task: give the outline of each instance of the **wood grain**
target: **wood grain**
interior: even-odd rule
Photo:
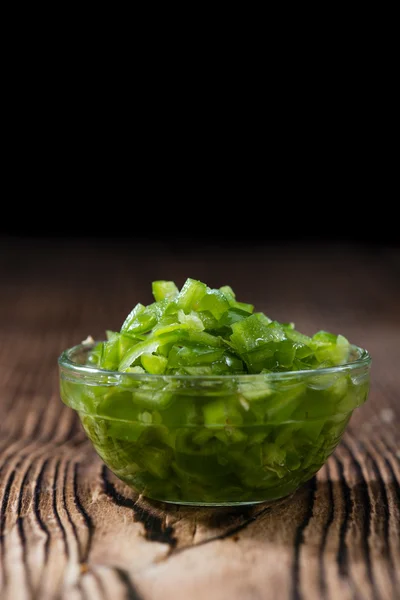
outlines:
[[[5,238],[0,241],[0,599],[52,599],[232,600],[400,600],[400,373],[398,355],[400,340],[400,254],[398,249],[349,246],[282,248],[271,246],[185,248],[181,253],[176,245],[133,243]],[[105,467],[87,440],[74,413],[61,403],[58,390],[57,358],[63,349],[81,341],[89,334],[100,338],[106,329],[117,329],[136,301],[149,302],[152,279],[174,279],[180,286],[189,275],[215,285],[231,284],[243,301],[253,301],[258,307],[279,320],[294,320],[299,329],[311,333],[321,328],[341,333],[370,351],[373,359],[371,392],[367,403],[355,412],[342,442],[319,473],[288,500],[245,508],[208,509],[162,504],[139,498]]]

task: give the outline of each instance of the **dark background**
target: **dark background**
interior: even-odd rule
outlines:
[[[114,65],[110,85],[103,77],[103,66],[94,64],[79,75],[79,67],[70,82],[58,68],[40,75],[37,68],[30,69],[29,56],[24,54],[24,76],[14,75],[21,81],[9,90],[7,115],[11,126],[6,130],[0,224],[0,236],[74,239],[96,239],[112,245],[114,242],[160,241],[179,249],[202,247],[205,243],[248,247],[281,243],[292,244],[360,244],[364,246],[398,246],[400,242],[397,217],[398,179],[396,154],[393,151],[395,117],[397,115],[396,95],[391,90],[393,77],[388,77],[381,60],[357,64],[357,74],[364,68],[369,89],[364,89],[355,75],[353,65],[348,77],[343,72],[333,74],[326,66],[320,70],[309,64],[297,63],[292,53],[289,67],[282,69],[276,58],[268,63],[278,84],[267,78],[269,92],[266,97],[259,88],[264,77],[258,73],[243,86],[222,89],[222,81],[210,81],[203,88],[194,76],[182,73],[171,89],[158,71],[147,70],[144,62],[135,66],[152,80],[143,86]],[[101,67],[101,89],[90,78]],[[129,90],[134,80],[135,97]],[[380,84],[374,86],[371,72]]]
[[[53,114],[27,114],[8,148],[4,169],[3,196],[1,204],[0,235],[31,238],[96,239],[111,245],[115,242],[161,241],[173,247],[192,248],[209,243],[247,247],[280,243],[309,244],[341,243],[368,246],[399,246],[400,240],[397,212],[398,184],[396,178],[397,166],[384,137],[385,126],[373,117],[365,128],[366,113],[360,109],[356,116],[345,111],[289,115],[283,109],[269,118],[262,128],[254,118],[243,129],[234,128],[226,115],[223,128],[215,116],[208,124],[191,114],[189,122],[181,115],[177,126],[163,115],[136,114],[130,126],[123,121],[124,110],[112,123],[109,109],[102,122],[98,108],[90,117],[78,111]]]
[[[203,201],[202,206],[180,207],[173,211],[161,211],[150,201],[143,202],[147,207],[138,209],[132,201],[132,207],[124,207],[119,215],[118,210],[107,210],[104,200],[104,210],[98,208],[92,213],[83,211],[78,200],[69,215],[63,214],[63,209],[59,207],[50,210],[44,206],[39,214],[23,213],[24,208],[0,222],[0,235],[6,238],[45,239],[49,241],[59,239],[72,243],[76,240],[91,240],[112,246],[121,243],[160,242],[174,249],[203,247],[207,245],[229,247],[245,246],[245,248],[281,244],[286,246],[311,245],[355,245],[361,247],[400,247],[400,236],[395,207],[391,208],[381,204],[370,201],[369,205],[353,208],[353,213],[344,207],[336,209],[322,208],[318,212],[313,208],[303,212],[295,207],[283,206],[281,214],[276,207],[272,210],[266,202],[257,207],[250,207],[244,211],[239,210],[241,201],[226,202],[224,211],[213,211],[216,200]],[[51,218],[50,212],[59,212],[57,218]]]
[[[43,128],[32,118],[19,139],[14,138],[15,154],[10,148],[4,168],[6,183],[1,204],[0,235],[32,239],[97,240],[112,247],[115,243],[160,242],[181,250],[212,245],[256,247],[280,244],[298,245],[353,244],[371,247],[399,246],[400,240],[397,211],[398,186],[395,175],[397,169],[380,133],[364,127],[361,117],[357,127],[348,121],[332,120],[326,114],[321,122],[315,114],[309,129],[307,123],[288,121],[284,127],[279,120],[264,144],[255,126],[236,136],[234,129],[215,132],[208,138],[206,130],[200,134],[201,123],[183,138],[183,120],[177,133],[171,123],[168,131],[143,123],[137,136],[129,138],[120,119],[112,131],[93,123],[87,128],[81,114],[76,123],[58,116],[53,129],[48,115]]]

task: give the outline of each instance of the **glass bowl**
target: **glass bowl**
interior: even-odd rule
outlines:
[[[291,494],[318,471],[339,443],[354,410],[365,402],[369,393],[371,357],[366,350],[352,346],[350,362],[339,366],[311,370],[250,375],[220,376],[168,376],[107,371],[87,364],[87,355],[95,344],[80,344],[63,352],[59,358],[60,393],[62,401],[77,412],[86,433],[99,456],[116,476],[140,494],[150,499],[179,504],[209,506],[242,505],[276,500]]]

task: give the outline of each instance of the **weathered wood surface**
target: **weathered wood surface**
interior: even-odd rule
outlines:
[[[334,599],[387,600],[400,599],[400,249],[320,247],[295,249],[210,247],[179,252],[179,245],[102,246],[92,242],[36,241],[14,238],[0,241],[0,510],[0,596],[2,600],[49,599],[238,600]],[[261,310],[278,319],[295,321],[297,327],[309,334],[321,328],[343,333],[354,342],[369,349],[373,359],[371,392],[368,402],[354,413],[347,435],[325,467],[290,499],[272,506],[263,505],[242,509],[200,509],[158,504],[137,497],[105,468],[85,438],[75,415],[59,401],[57,358],[63,349],[91,335],[101,338],[106,328],[117,328],[134,303],[150,301],[150,281],[161,278],[174,279],[180,286],[189,275],[215,286],[231,283],[243,301],[253,301]]]

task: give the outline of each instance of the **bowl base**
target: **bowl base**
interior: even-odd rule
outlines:
[[[277,501],[267,501],[263,500],[255,501],[244,501],[222,502],[200,502],[178,501],[172,501],[162,500],[161,502],[168,504],[180,505],[184,506],[205,507],[224,507],[247,506],[251,506],[251,505],[275,503]]]
[[[210,502],[180,501],[162,500],[154,498],[151,498],[143,494],[140,495],[144,500],[165,504],[179,506],[187,506],[201,508],[245,507],[248,506],[264,505],[265,507],[280,504],[289,500],[293,497],[297,489],[288,494],[271,499],[248,501],[232,501]]]

